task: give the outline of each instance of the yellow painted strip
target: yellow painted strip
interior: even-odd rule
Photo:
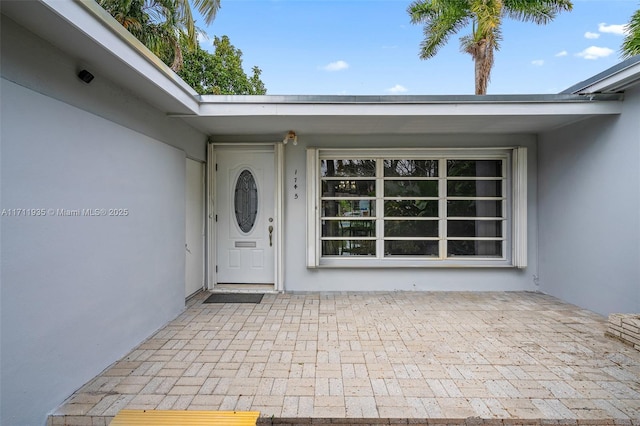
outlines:
[[[149,426],[196,426],[203,425],[210,426],[218,425],[231,426],[255,426],[260,413],[259,411],[240,412],[232,411],[187,411],[165,410],[122,410],[114,417],[109,426],[136,426],[140,425]]]

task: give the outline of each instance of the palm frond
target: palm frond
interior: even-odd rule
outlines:
[[[504,0],[504,14],[509,18],[525,22],[532,22],[538,24],[546,24],[553,20],[560,12],[573,10],[573,5],[571,0]]]
[[[214,20],[217,13],[221,6],[220,4],[220,0],[192,0],[192,2],[195,7],[203,16],[206,24],[210,24]]]
[[[189,48],[193,48],[197,42],[197,33],[194,19],[189,0],[160,0],[163,1],[170,2],[174,7],[177,20],[180,25],[180,29],[186,33]]]
[[[465,0],[446,1],[442,0],[417,0],[410,5],[408,10],[412,23],[420,23],[424,25],[424,33],[425,37],[420,46],[420,58],[425,59],[433,57],[443,45],[445,45],[451,35],[456,33],[468,23],[469,17],[468,2]]]
[[[413,24],[423,24],[433,19],[436,15],[436,10],[433,6],[431,0],[417,0],[412,2],[407,9],[407,11],[410,17],[410,22]]]
[[[628,58],[636,55],[640,55],[640,8],[632,16],[630,21],[627,25],[627,35],[626,35],[621,48],[622,58]]]
[[[181,67],[183,55],[182,48],[191,49],[195,48],[199,31],[194,20],[192,6],[202,13],[207,24],[211,22],[220,6],[220,0],[95,0],[120,23],[152,51],[175,70]]]

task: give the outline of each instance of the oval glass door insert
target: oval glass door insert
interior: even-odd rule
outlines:
[[[245,233],[249,233],[253,228],[256,221],[258,209],[258,192],[255,178],[249,170],[243,170],[240,174],[236,182],[235,189],[234,203],[236,220],[240,229]]]

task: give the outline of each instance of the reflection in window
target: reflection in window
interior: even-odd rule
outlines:
[[[321,160],[321,177],[371,177],[376,175],[376,160],[359,160],[338,159],[334,160]]]
[[[406,180],[385,180],[384,185],[384,192],[386,197],[405,197],[409,196],[420,197],[438,197],[438,181],[434,180],[424,181],[420,180],[416,181]]]
[[[438,177],[438,160],[383,160],[384,168],[384,177]]]
[[[385,256],[418,256],[439,257],[439,245],[438,241],[430,240],[421,241],[405,240],[386,240],[384,244],[385,248]]]
[[[322,202],[322,215],[326,217],[348,217],[359,216],[370,217],[376,215],[375,208],[375,201],[371,200],[360,200],[356,201],[350,200],[326,200]]]
[[[324,180],[322,186],[322,192],[324,197],[352,197],[375,196],[375,180]]]
[[[375,256],[375,241],[369,240],[353,240],[349,239],[347,240],[327,240],[322,242],[322,251],[324,256],[366,256],[370,257]]]
[[[439,214],[439,204],[438,200],[389,200],[384,202],[384,215],[387,217],[432,217],[437,218]]]
[[[447,160],[447,176],[454,177],[502,177],[502,160]]]

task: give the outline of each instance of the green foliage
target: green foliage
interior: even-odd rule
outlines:
[[[180,77],[200,94],[206,94],[227,95],[231,94],[244,95],[261,95],[266,94],[266,88],[260,78],[261,70],[256,65],[252,69],[252,74],[249,78],[242,67],[242,52],[231,44],[227,35],[220,37],[215,36],[213,45],[215,49],[214,53],[210,53],[197,46],[189,51],[185,51],[183,58],[183,67],[178,73]]]
[[[204,15],[206,23],[212,22],[220,5],[220,0],[95,0],[121,24],[174,71],[178,71],[182,67],[183,53],[183,48],[194,48],[197,44],[197,30],[193,17],[190,1]]]
[[[636,55],[640,55],[640,9],[633,14],[628,25],[628,33],[625,38],[622,47],[622,55],[625,59]]]
[[[199,47],[197,40],[198,31],[195,26],[191,6],[197,8],[204,17],[206,23],[212,22],[220,5],[220,0],[94,0],[99,4],[140,41],[178,74],[200,94],[266,94],[266,88],[260,78],[262,71],[256,65],[252,69],[252,73],[249,78],[242,68],[242,52],[231,44],[227,35],[220,38],[216,37],[214,41],[215,53],[211,54]]]

